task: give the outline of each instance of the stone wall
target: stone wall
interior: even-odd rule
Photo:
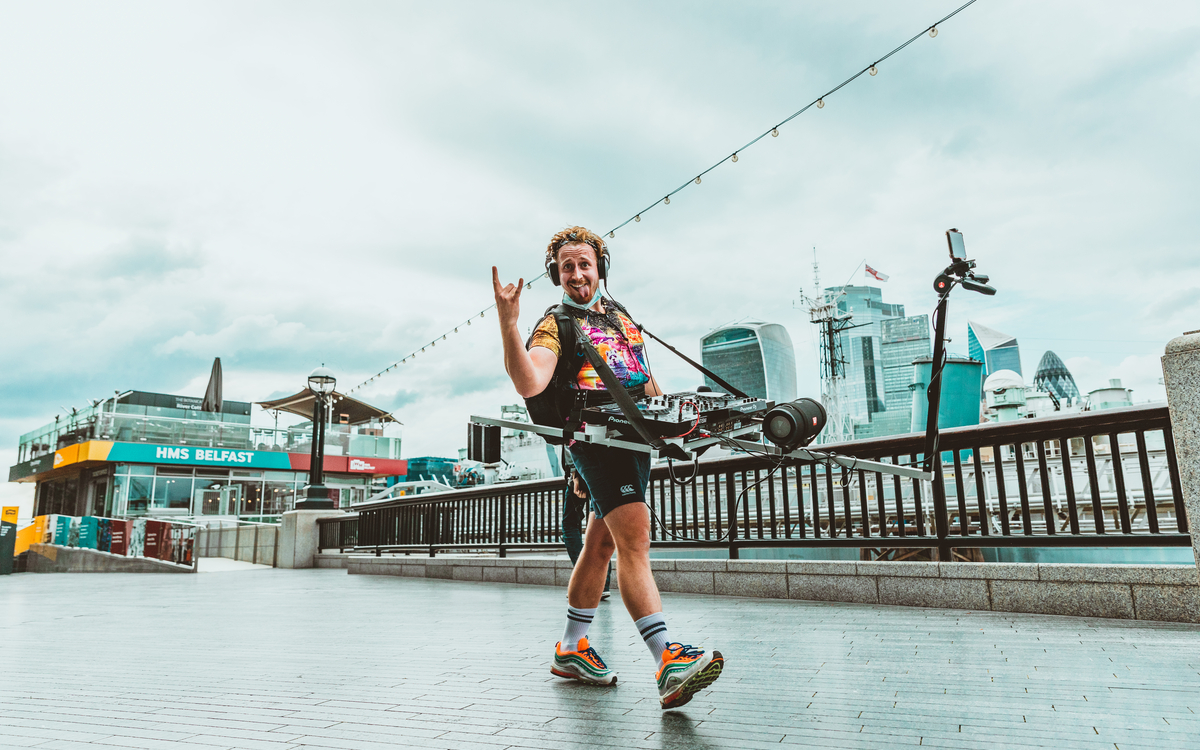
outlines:
[[[690,560],[651,560],[658,587],[664,592],[977,610],[1200,623],[1200,592],[1194,565],[1149,565],[812,561]],[[539,585],[565,587],[571,575],[572,565],[566,558],[492,558],[444,555],[434,558],[415,556],[342,555],[348,573]],[[330,560],[320,567],[336,567]]]
[[[197,568],[151,558],[129,557],[83,548],[76,548],[45,544],[32,544],[27,559],[27,571],[33,573],[76,573],[99,572],[144,573],[195,573]]]

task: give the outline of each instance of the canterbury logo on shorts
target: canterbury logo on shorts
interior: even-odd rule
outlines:
[[[630,485],[622,485],[619,492],[623,495],[630,495],[635,494],[634,486]]]

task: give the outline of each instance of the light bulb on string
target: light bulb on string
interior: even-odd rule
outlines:
[[[779,133],[779,131],[777,127],[772,129],[771,134],[774,137],[778,137]]]
[[[738,156],[735,152],[732,156],[731,160],[736,163],[738,160]]]
[[[640,216],[640,214],[639,214],[635,216],[635,222],[639,222],[641,221]]]
[[[872,76],[876,76],[878,71],[876,65],[873,64],[869,69],[869,74]]]
[[[930,28],[929,32],[929,36],[932,38],[937,36],[938,32],[938,30],[936,26],[934,26]]]
[[[664,199],[664,205],[669,205],[670,203],[670,196],[665,196]]]
[[[821,99],[818,99],[816,105],[819,109],[824,107],[824,103],[823,98],[819,98]]]
[[[611,238],[614,238],[615,236],[615,230],[611,231],[610,231],[608,236]]]
[[[701,177],[699,176],[697,176],[694,181],[696,185],[697,184],[701,184]]]

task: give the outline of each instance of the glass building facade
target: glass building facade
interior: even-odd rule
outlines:
[[[1023,375],[1017,338],[975,322],[968,320],[968,353],[971,358],[984,364],[984,378],[1000,370],[1010,370]]]
[[[883,322],[904,318],[904,305],[883,303],[881,289],[876,287],[848,285],[844,287],[830,287],[825,290],[830,299],[836,298],[839,312],[852,314],[850,326],[839,334],[842,352],[845,360],[845,378],[841,395],[843,407],[856,425],[864,425],[872,421],[873,415],[888,410],[887,391],[883,345]]]
[[[716,329],[701,338],[701,356],[703,365],[750,396],[781,402],[794,400],[797,396],[796,360],[790,335],[782,325],[757,321],[747,321]],[[705,384],[717,391],[724,390],[706,376]]]
[[[905,434],[910,431],[915,361],[930,358],[932,353],[929,320],[928,315],[923,315],[883,320],[881,324],[881,349],[885,410],[871,414],[869,423],[855,426],[855,438],[866,438]]]
[[[1036,390],[1054,394],[1059,401],[1064,404],[1080,401],[1081,396],[1073,377],[1061,359],[1052,351],[1046,351],[1040,361],[1032,383]]]

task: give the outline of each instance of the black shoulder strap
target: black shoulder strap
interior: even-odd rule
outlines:
[[[547,315],[551,315],[556,319],[560,349],[559,361],[555,370],[555,377],[568,381],[573,381],[582,367],[584,358],[577,355],[578,351],[578,337],[571,322],[573,319],[565,305],[560,303],[547,310]]]
[[[610,298],[605,299],[612,304],[634,323],[639,330],[649,336],[701,372],[730,393],[740,398],[750,398],[747,394],[732,385],[711,371],[680,352],[675,348],[652,333],[635,320],[621,304]]]
[[[686,461],[691,459],[678,445],[665,443],[661,438],[651,433],[635,403],[610,367],[594,348],[576,320],[572,316],[571,320],[580,345],[594,368],[599,375],[607,390],[630,424],[643,440],[665,457]]]

